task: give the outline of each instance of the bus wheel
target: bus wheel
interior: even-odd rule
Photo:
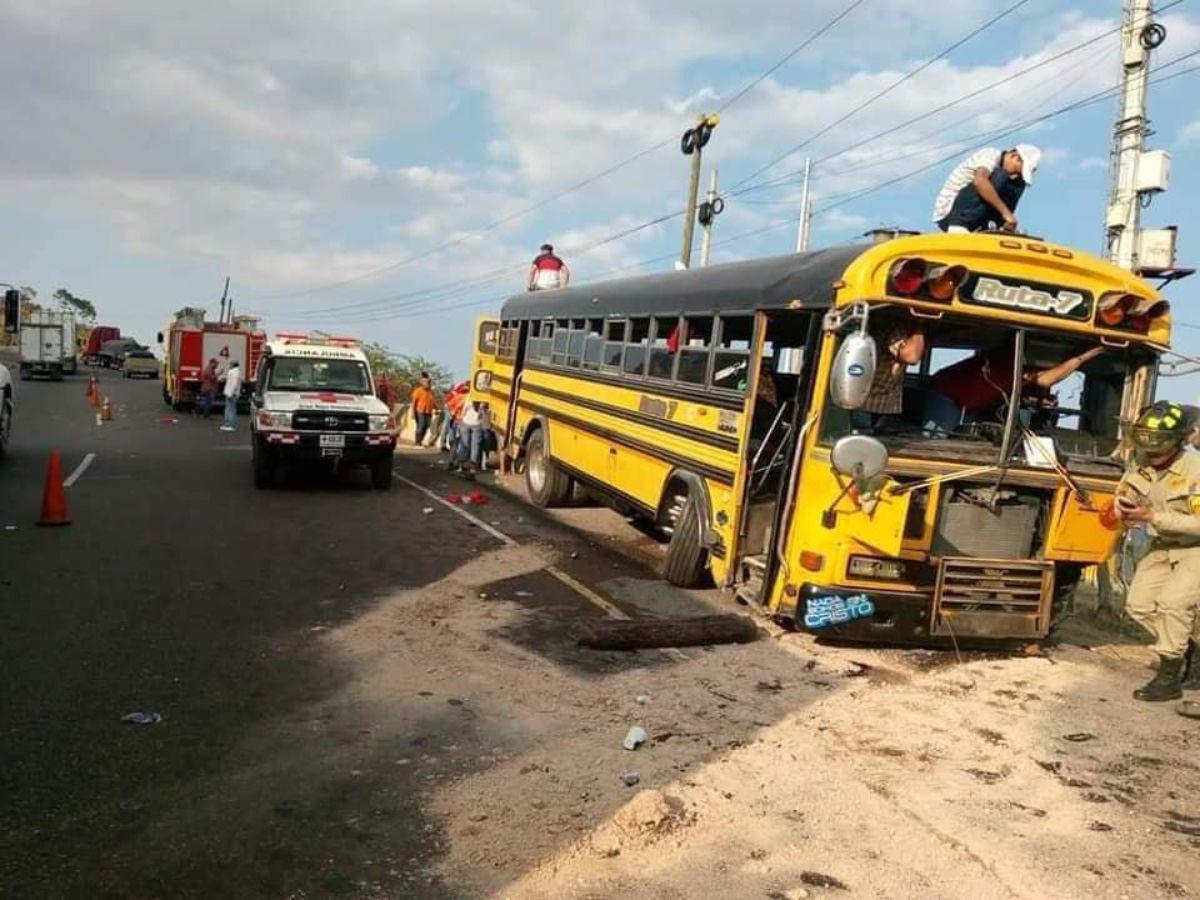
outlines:
[[[706,552],[700,542],[700,522],[697,502],[690,496],[683,495],[672,498],[672,507],[668,514],[671,519],[672,532],[666,555],[664,570],[665,579],[671,584],[682,587],[698,587],[704,583],[706,572]]]
[[[528,496],[535,505],[546,508],[560,506],[566,502],[570,496],[572,488],[571,480],[549,457],[546,449],[544,432],[539,428],[530,436],[526,449],[525,481]]]

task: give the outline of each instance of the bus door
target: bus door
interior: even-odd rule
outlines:
[[[746,473],[741,487],[741,517],[736,555],[740,562],[736,570],[744,586],[738,592],[748,600],[765,603],[777,559],[774,551],[796,480],[797,447],[804,432],[812,399],[811,388],[821,333],[819,316],[807,310],[758,314],[754,357],[758,362],[753,391],[748,403],[747,429],[749,436],[739,471]]]

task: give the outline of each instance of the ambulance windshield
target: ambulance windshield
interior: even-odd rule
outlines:
[[[365,364],[356,360],[277,357],[271,360],[266,385],[267,391],[310,391],[315,390],[356,394],[371,394],[372,390]]]

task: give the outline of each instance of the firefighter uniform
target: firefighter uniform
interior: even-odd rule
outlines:
[[[1132,495],[1150,507],[1155,516],[1148,526],[1150,549],[1139,564],[1128,593],[1127,608],[1129,615],[1156,636],[1155,649],[1161,657],[1182,657],[1197,626],[1197,609],[1200,604],[1200,454],[1184,451],[1169,466],[1161,470],[1145,465],[1135,467],[1124,478],[1119,492],[1127,496]]]

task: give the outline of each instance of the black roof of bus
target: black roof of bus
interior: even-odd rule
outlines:
[[[560,289],[527,292],[511,296],[502,307],[503,319],[558,317],[567,318],[662,313],[711,313],[716,311],[782,308],[794,305],[806,308],[826,308],[832,305],[834,294],[833,283],[841,278],[850,263],[872,245],[858,244],[706,267],[598,282]]]

